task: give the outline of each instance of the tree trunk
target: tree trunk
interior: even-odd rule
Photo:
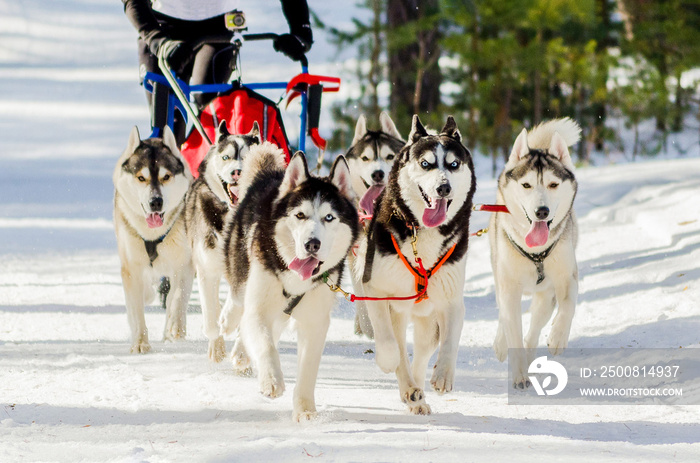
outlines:
[[[372,21],[372,33],[370,57],[370,69],[368,73],[368,79],[370,91],[369,111],[373,121],[378,120],[381,110],[379,103],[378,92],[378,87],[382,79],[382,67],[380,61],[383,47],[382,38],[382,16],[383,4],[382,0],[371,0],[371,4],[373,16]]]
[[[540,123],[542,119],[542,115],[543,111],[542,106],[542,78],[539,66],[536,66],[533,77],[534,92],[533,97],[533,126]],[[538,29],[536,40],[537,48],[541,50],[543,49],[542,40],[542,31]],[[544,56],[543,51],[540,56]]]
[[[676,74],[675,106],[673,121],[671,130],[674,132],[680,132],[683,128],[683,88],[681,82],[681,73],[679,70]]]
[[[440,92],[441,74],[437,64],[440,54],[438,43],[440,33],[434,28],[425,28],[417,27],[418,32],[415,41],[409,45],[401,48],[396,48],[390,45],[388,50],[389,80],[391,84],[390,103],[391,110],[397,117],[396,123],[401,131],[407,131],[413,114],[436,113],[440,102]],[[437,12],[439,7],[439,0],[387,0],[388,35],[403,33],[399,28],[415,23],[419,26],[421,21]],[[387,41],[391,44],[391,38]]]

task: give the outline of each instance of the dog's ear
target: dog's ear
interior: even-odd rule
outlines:
[[[293,190],[299,185],[306,181],[309,177],[308,168],[304,153],[300,151],[297,151],[290,161],[285,171],[285,175],[281,184],[278,198],[282,197]]]
[[[527,139],[527,131],[524,127],[518,136],[515,141],[508,161],[508,164],[516,163],[518,161],[524,156],[528,154],[530,150],[528,146]]]
[[[551,154],[558,158],[567,169],[573,170],[574,168],[573,162],[570,155],[567,144],[564,138],[556,131],[552,137],[549,149],[549,154]]]
[[[354,137],[351,146],[356,144],[358,142],[365,136],[367,132],[366,123],[366,119],[364,115],[360,115],[356,125]]]
[[[131,131],[126,150],[129,154],[134,153],[140,144],[141,140],[138,128],[137,126],[134,126]]]
[[[422,137],[428,136],[428,133],[425,128],[422,124],[417,114],[414,114],[412,121],[412,127],[408,137],[408,144],[416,143],[415,142]]]
[[[262,142],[262,139],[258,123],[257,121],[254,121],[252,130],[247,135],[252,136],[256,138],[259,144],[263,143]]]
[[[184,168],[184,175],[190,180],[192,180],[192,174],[190,170],[189,166],[187,162],[181,153],[175,137],[171,129],[167,126],[165,126],[163,132],[163,141],[164,145],[168,148],[175,157],[179,159],[182,164]]]
[[[163,131],[163,142],[165,146],[169,148],[171,152],[177,155],[180,155],[180,150],[174,135],[171,129],[167,125]]]
[[[329,177],[333,183],[345,197],[352,200],[355,196],[352,187],[352,183],[349,168],[346,160],[344,156],[340,155],[336,159],[330,171]]]
[[[217,143],[222,141],[225,138],[231,134],[228,130],[227,125],[225,120],[222,120],[219,125],[217,129],[216,136]]]
[[[441,134],[451,138],[459,142],[462,140],[461,134],[458,128],[455,120],[452,116],[448,116],[446,123],[441,132]]]
[[[391,136],[400,140],[404,140],[403,139],[390,116],[386,111],[382,111],[379,117],[380,125],[381,130],[385,133]]]

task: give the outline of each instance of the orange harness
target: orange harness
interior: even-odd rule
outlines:
[[[416,294],[409,296],[377,297],[365,296],[360,296],[344,291],[341,287],[330,280],[328,272],[324,272],[322,276],[324,283],[334,292],[341,292],[348,302],[363,301],[388,301],[392,300],[396,301],[415,300],[414,304],[429,298],[427,294],[428,284],[429,279],[447,260],[451,255],[456,247],[457,242],[446,252],[432,268],[426,271],[423,265],[422,260],[418,255],[416,243],[417,239],[415,228],[408,225],[413,234],[411,243],[415,260],[418,265],[418,270],[410,264],[402,253],[396,240],[392,234],[390,234],[395,250],[402,261],[414,276],[415,280]]]
[[[410,264],[406,258],[402,253],[396,240],[392,234],[390,234],[394,247],[398,255],[404,264],[411,272],[414,276],[416,290],[419,295],[414,302],[417,303],[429,298],[427,292],[428,280],[432,275],[438,271],[440,267],[444,264],[453,252],[457,243],[454,244],[432,268],[425,271],[423,268],[421,260],[417,255],[415,241],[412,243],[416,260],[423,272],[421,272]]]

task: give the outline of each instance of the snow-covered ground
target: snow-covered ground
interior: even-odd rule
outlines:
[[[456,392],[441,397],[428,390],[427,399],[435,413],[427,418],[408,415],[399,399],[395,378],[381,373],[374,363],[371,341],[353,335],[353,306],[343,301],[334,313],[316,388],[319,420],[299,425],[291,422],[291,395],[296,373],[295,334],[286,332],[280,346],[288,393],[274,401],[259,396],[255,379],[235,376],[227,362],[216,365],[207,360],[197,291],[190,304],[187,341],[168,345],[157,340],[165,320],[162,310],[154,306],[146,311],[154,352],[131,356],[115,240],[111,226],[112,169],[134,123],[146,133],[147,117],[142,91],[136,82],[134,32],[123,16],[120,2],[108,0],[25,1],[0,3],[0,380],[0,461],[398,461],[700,461],[700,406],[508,406],[507,365],[498,363],[491,349],[497,320],[487,238],[472,239],[464,295],[467,310],[458,361]],[[578,255],[581,273],[580,295],[570,343],[571,347],[700,347],[700,158],[694,152],[690,158],[579,169],[580,192],[576,204],[581,229]],[[495,183],[489,178],[490,160],[478,157],[478,202],[493,202]],[[332,14],[336,21],[348,21],[351,14],[326,2],[309,0],[321,17]],[[319,63],[332,63],[334,50],[319,40],[314,49]],[[268,77],[265,49],[251,57],[250,72],[259,64],[260,79]],[[488,214],[475,212],[474,229],[485,226]],[[335,63],[318,67],[331,74]]]

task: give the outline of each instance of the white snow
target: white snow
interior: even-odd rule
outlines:
[[[288,393],[274,401],[259,396],[256,379],[234,376],[229,363],[209,363],[196,286],[188,316],[188,340],[171,345],[158,341],[165,313],[154,305],[146,313],[154,351],[146,355],[129,355],[129,336],[114,236],[111,226],[112,169],[134,123],[147,132],[145,100],[136,79],[135,34],[122,12],[121,2],[106,0],[22,1],[0,3],[0,325],[0,461],[151,461],[393,461],[568,461],[700,461],[699,406],[516,406],[507,404],[507,365],[497,362],[491,348],[497,321],[487,238],[472,239],[464,295],[467,312],[461,340],[455,392],[442,396],[426,391],[434,414],[427,417],[409,416],[399,399],[395,376],[382,374],[374,363],[371,341],[353,335],[353,307],[344,300],[334,312],[316,390],[319,419],[301,425],[291,422],[292,394],[297,367],[294,331],[284,334],[280,347]],[[700,340],[700,157],[693,157],[580,169],[576,206],[580,223],[578,254],[581,277],[579,302],[570,340],[571,347],[698,347]],[[273,78],[266,70],[288,66],[292,76],[297,69],[276,58],[268,46],[248,56],[245,71],[259,69],[260,79]],[[477,156],[478,184],[477,202],[493,202],[496,182],[489,178],[490,160]],[[328,74],[337,68],[334,49],[318,34],[312,57]],[[309,1],[322,18],[348,22],[353,10],[339,8],[336,2]],[[487,225],[488,213],[473,213],[473,230]]]

